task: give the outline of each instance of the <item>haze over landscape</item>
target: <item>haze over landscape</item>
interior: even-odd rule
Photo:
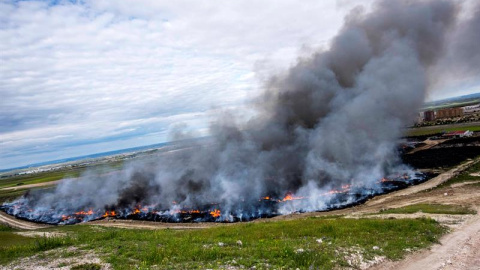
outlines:
[[[341,28],[345,17],[355,5],[363,4],[366,11],[372,8],[372,1],[317,1],[297,3],[298,1],[231,3],[204,2],[190,3],[179,2],[163,3],[155,1],[1,1],[0,6],[0,70],[0,170],[34,163],[169,141],[180,131],[192,136],[208,135],[209,116],[221,114],[227,108],[236,111],[244,110],[271,76],[279,73],[294,65],[298,57],[307,57],[314,52],[331,48],[331,39]],[[462,71],[461,76],[452,76],[453,80],[441,80],[429,90],[426,98],[430,100],[479,92],[479,73],[472,72],[469,65],[451,65],[452,69]],[[466,1],[458,18],[467,19],[472,16],[474,1]],[[478,63],[478,50],[467,56],[473,64]],[[456,45],[467,49],[471,44],[461,39]],[[432,70],[446,78],[444,70]]]

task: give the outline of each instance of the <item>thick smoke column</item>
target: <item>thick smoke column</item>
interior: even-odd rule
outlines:
[[[399,160],[396,145],[404,127],[409,124],[423,101],[428,85],[428,71],[443,54],[446,37],[455,22],[458,10],[456,5],[450,1],[413,2],[388,0],[379,2],[371,13],[366,14],[360,9],[354,9],[346,19],[344,26],[332,42],[330,49],[318,52],[308,58],[302,59],[285,73],[271,78],[254,104],[257,115],[248,121],[241,121],[232,113],[215,120],[210,129],[214,143],[196,146],[194,150],[177,151],[148,162],[131,164],[121,172],[104,176],[86,175],[79,181],[64,180],[53,192],[32,194],[22,200],[38,213],[51,208],[58,214],[87,209],[119,209],[131,207],[137,204],[154,204],[163,209],[170,209],[199,206],[215,202],[222,206],[225,218],[239,210],[239,205],[256,201],[263,196],[282,197],[288,192],[308,198],[297,203],[295,210],[320,210],[325,208],[325,202],[319,194],[342,185],[374,186],[381,178],[406,169]],[[286,207],[280,212],[289,212]]]

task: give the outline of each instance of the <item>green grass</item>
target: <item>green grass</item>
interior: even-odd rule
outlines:
[[[77,178],[81,176],[86,170],[92,170],[96,171],[100,174],[109,172],[121,169],[124,163],[123,161],[115,161],[108,164],[93,164],[87,167],[83,166],[80,166],[72,168],[67,168],[56,171],[53,171],[34,173],[26,175],[21,175],[6,177],[0,179],[0,188],[11,187],[17,187],[25,185],[42,183],[60,180],[66,178]]]
[[[71,177],[78,177],[82,171],[78,170],[73,170],[71,171],[67,171],[45,172],[37,173],[28,175],[18,176],[8,178],[0,180],[0,188],[11,187],[19,187],[25,185],[42,183],[60,180],[64,178]]]
[[[441,188],[450,186],[453,184],[467,182],[476,181],[480,181],[480,176],[473,176],[469,174],[480,172],[480,160],[472,165],[467,169],[443,183],[436,187],[437,188]],[[474,186],[476,185],[471,185]]]
[[[101,265],[93,263],[87,263],[85,264],[77,265],[70,268],[72,270],[100,270],[102,268]]]
[[[27,237],[16,234],[17,230],[14,229],[1,224],[0,225],[0,251],[2,247],[3,248],[14,248],[17,246],[21,246],[31,244],[33,244],[35,240],[31,237]]]
[[[26,193],[26,189],[22,189],[20,190],[0,190],[0,204],[6,201],[14,200],[14,199],[19,197]]]
[[[408,130],[406,135],[412,137],[417,136],[421,136],[432,135],[444,132],[445,130],[446,132],[459,131],[467,130],[474,131],[480,131],[480,126],[477,125],[473,126],[466,126],[450,127],[446,128],[445,126],[438,125],[440,126],[425,127],[413,128]]]
[[[256,266],[258,270],[269,267],[286,269],[295,268],[307,269],[311,267],[315,269],[331,269],[338,265],[347,266],[343,256],[338,256],[336,252],[360,250],[366,259],[370,259],[377,254],[392,259],[400,259],[404,254],[406,249],[420,249],[437,242],[438,237],[447,230],[432,219],[402,219],[390,220],[378,219],[308,218],[299,220],[258,223],[242,223],[190,231],[164,230],[132,230],[112,228],[101,228],[93,226],[69,226],[57,227],[49,230],[67,232],[70,237],[58,238],[43,238],[32,244],[0,247],[0,262],[4,264],[14,259],[58,247],[77,246],[103,255],[103,259],[117,269],[148,269],[155,265],[162,269],[194,269],[217,268],[228,266],[249,267]],[[322,239],[323,243],[318,243],[316,239]],[[378,245],[379,249],[374,250],[373,247]],[[236,244],[239,239],[243,244]]]
[[[30,256],[40,252],[63,246],[64,246],[74,243],[70,237],[26,237],[15,233],[22,231],[11,228],[4,225],[0,224],[0,265],[7,263],[16,258]]]
[[[435,214],[452,214],[456,215],[467,214],[476,214],[476,211],[470,209],[466,207],[458,205],[454,205],[432,204],[414,204],[403,207],[399,208],[387,209],[380,212],[383,214],[410,214],[419,212]]]
[[[30,175],[13,176],[0,179],[0,203],[20,197],[22,195],[31,188],[24,188],[24,186],[32,184],[44,183],[56,181],[66,178],[78,178],[87,170],[95,170],[100,174],[122,169],[123,161],[117,161],[107,165],[103,164],[92,165],[88,168],[84,167],[78,167],[71,169],[67,169],[51,172],[44,172],[29,174]],[[3,188],[7,188],[9,187],[16,187],[16,190],[2,190]],[[53,187],[53,184],[46,186],[33,188],[32,189]]]

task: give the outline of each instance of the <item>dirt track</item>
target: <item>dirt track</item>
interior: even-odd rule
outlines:
[[[370,268],[372,270],[398,270],[437,269],[446,269],[451,270],[455,269],[470,270],[476,270],[480,269],[480,216],[477,214],[466,221],[451,233],[446,235],[440,239],[440,244],[435,245],[430,249],[411,254],[401,261],[393,262],[385,262]],[[476,208],[477,212],[480,210],[480,208]]]
[[[42,229],[50,226],[47,225],[39,224],[22,220],[16,218],[5,213],[1,211],[0,212],[0,223],[2,223],[14,228],[26,230],[31,230]]]
[[[56,180],[58,181],[53,181],[41,183],[31,184],[24,185],[11,187],[7,187],[0,189],[1,190],[16,190],[33,188],[38,187],[43,187],[56,185],[62,181],[63,180]]]

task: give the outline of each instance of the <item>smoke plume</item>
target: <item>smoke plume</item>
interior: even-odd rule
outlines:
[[[226,218],[247,202],[253,202],[264,196],[282,198],[287,192],[307,198],[295,205],[295,210],[310,211],[325,209],[325,202],[319,194],[342,185],[358,185],[374,187],[380,178],[409,169],[400,162],[396,148],[398,138],[402,136],[402,129],[410,124],[423,101],[431,80],[428,76],[430,69],[436,65],[445,53],[448,40],[457,22],[459,7],[451,1],[413,1],[390,0],[378,2],[370,13],[356,7],[346,18],[344,26],[331,43],[329,49],[317,52],[306,58],[299,59],[298,63],[282,74],[272,77],[254,103],[255,116],[245,121],[236,113],[230,112],[217,116],[210,128],[212,142],[195,145],[185,150],[168,153],[147,162],[138,162],[127,165],[122,171],[105,175],[91,173],[83,176],[81,180],[64,180],[53,192],[33,193],[24,199],[36,211],[52,209],[60,213],[70,210],[125,208],[138,204],[154,204],[163,209],[170,209],[203,205],[215,202],[223,207],[222,216]],[[478,25],[463,27],[463,31],[478,29]],[[465,42],[456,44],[462,48],[472,45]],[[285,207],[279,211],[285,213],[293,210]]]

